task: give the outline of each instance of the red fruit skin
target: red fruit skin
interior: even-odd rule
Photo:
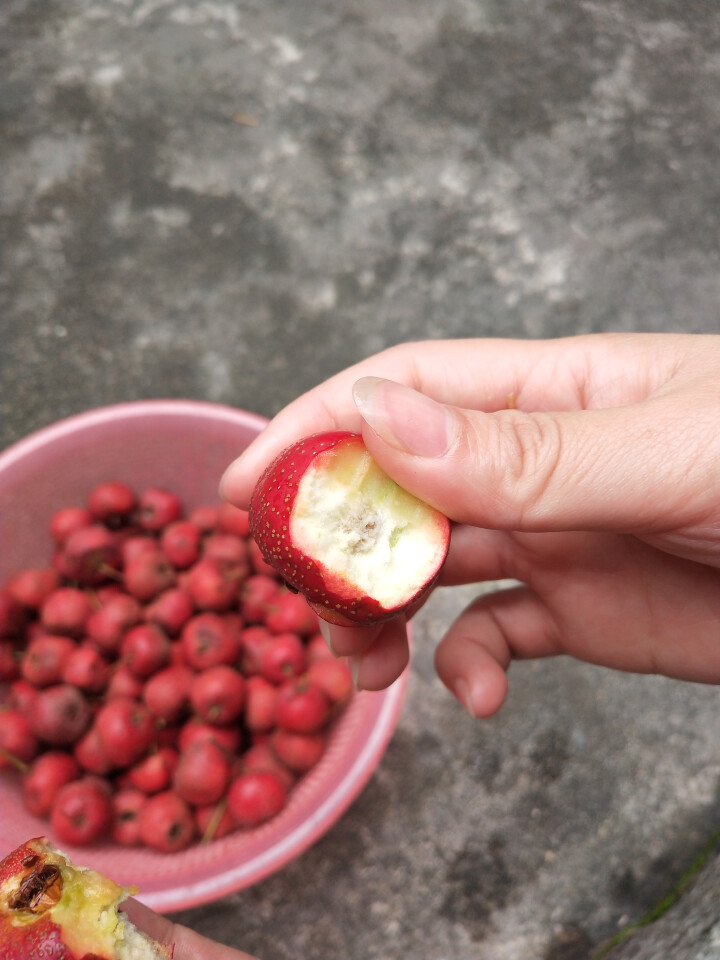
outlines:
[[[300,638],[295,633],[283,633],[272,637],[270,641],[260,650],[260,665],[261,673],[265,678],[274,683],[281,683],[293,677],[300,676],[306,668],[306,656],[304,647]]]
[[[230,774],[230,765],[227,755],[223,749],[211,740],[197,742],[181,753],[172,777],[172,786],[177,794],[192,805],[205,805],[219,801],[225,792]]]
[[[178,762],[178,751],[167,745],[148,755],[127,771],[127,780],[130,785],[148,795],[154,794],[165,790],[170,786],[173,774]]]
[[[318,617],[309,606],[305,598],[299,593],[293,593],[287,590],[280,590],[267,608],[264,624],[274,633],[294,632],[302,636],[310,636],[318,631]]]
[[[278,571],[275,566],[267,561],[259,544],[254,539],[250,539],[248,546],[249,554],[253,570],[256,575],[260,575],[278,577]]]
[[[44,687],[61,682],[64,669],[71,655],[77,649],[75,641],[66,636],[49,635],[40,635],[30,642],[23,656],[21,666],[21,674],[24,679],[37,687]]]
[[[3,705],[8,708],[17,710],[27,718],[29,718],[34,707],[35,702],[39,693],[38,689],[32,684],[21,678],[17,678],[11,684]]]
[[[124,593],[119,593],[107,599],[99,609],[93,611],[88,618],[86,626],[87,635],[106,653],[111,655],[117,653],[122,639],[125,633],[139,622],[142,616],[142,609],[140,604],[135,598]]]
[[[184,626],[180,638],[188,665],[198,671],[221,664],[231,665],[237,662],[240,652],[240,638],[229,629],[229,626],[218,613],[208,611],[195,615]]]
[[[62,787],[58,793],[51,812],[50,822],[53,833],[59,842],[81,846],[91,845],[108,835],[112,822],[112,804],[109,794],[94,781],[86,780],[75,780]]]
[[[249,517],[247,511],[242,510],[225,501],[219,505],[217,515],[217,528],[223,532],[233,534],[240,537],[248,537],[250,532]]]
[[[278,727],[292,732],[309,734],[319,731],[327,722],[330,712],[330,703],[324,691],[317,685],[305,679],[287,684],[280,689],[277,702],[276,715]]]
[[[168,666],[151,677],[145,685],[142,694],[144,701],[153,714],[160,719],[168,723],[174,723],[182,718],[187,711],[189,704],[190,689],[195,675],[191,669],[183,665],[178,664]]]
[[[79,638],[84,634],[87,621],[92,611],[91,601],[84,591],[73,587],[61,587],[56,590],[45,600],[40,611],[40,619],[45,630],[50,633],[68,635]]]
[[[22,782],[22,793],[24,806],[32,814],[39,817],[48,817],[59,790],[66,784],[78,778],[80,774],[80,767],[72,755],[64,751],[47,751],[34,758]]]
[[[69,684],[60,684],[40,690],[33,704],[32,715],[28,718],[34,734],[42,741],[55,746],[67,746],[76,742],[90,724],[92,712],[88,701],[81,691]]]
[[[156,727],[156,720],[144,703],[127,698],[117,698],[106,703],[99,710],[95,721],[103,748],[113,766],[123,768],[131,766],[144,756],[153,741]]]
[[[23,635],[28,619],[27,611],[6,588],[2,588],[0,592],[0,638],[7,639],[14,639]]]
[[[141,493],[138,501],[137,522],[144,531],[158,532],[181,517],[183,510],[182,502],[178,496],[172,492],[161,488],[149,487]]]
[[[49,526],[49,532],[54,542],[60,546],[73,531],[91,525],[94,518],[87,508],[70,506],[56,511],[51,518]]]
[[[126,590],[141,603],[147,603],[175,584],[176,578],[176,572],[173,566],[161,552],[147,551],[141,552],[126,563],[124,570],[124,585]]]
[[[272,641],[273,636],[267,628],[258,624],[243,629],[240,633],[240,661],[243,674],[247,677],[260,674],[262,661],[262,651],[268,642]]]
[[[183,582],[197,609],[204,611],[224,612],[230,610],[238,602],[241,577],[235,569],[223,562],[211,557],[203,557],[187,571],[187,577]]]
[[[199,526],[204,533],[210,532],[217,527],[219,514],[219,508],[216,506],[204,505],[191,510],[187,519]]]
[[[244,622],[242,617],[238,610],[232,610],[231,610],[222,614],[223,619],[227,627],[232,634],[238,637],[244,625]]]
[[[247,543],[244,539],[233,534],[221,532],[215,532],[207,535],[203,543],[203,557],[215,560],[232,568],[236,576],[243,579],[249,574],[250,566]]]
[[[175,638],[171,645],[170,666],[188,666],[185,650],[181,642],[179,642],[179,638]]]
[[[4,709],[0,712],[0,769],[11,769],[15,766],[13,759],[22,763],[26,763],[32,760],[37,753],[39,747],[38,740],[34,733],[28,720],[18,710]]]
[[[73,750],[73,756],[85,772],[99,776],[104,776],[113,770],[113,766],[106,753],[96,725],[94,723],[76,743]]]
[[[287,583],[304,595],[317,615],[330,622],[341,624],[370,624],[391,619],[429,591],[434,581],[425,584],[418,593],[399,608],[385,609],[373,597],[356,595],[340,576],[300,550],[290,537],[291,517],[300,482],[311,465],[321,465],[321,458],[334,456],[342,452],[342,447],[363,444],[361,435],[343,431],[332,431],[307,437],[284,450],[266,469],[256,485],[251,498],[249,517],[251,533],[265,561],[274,568]],[[449,521],[445,520],[446,548],[449,543]]]
[[[114,528],[125,522],[136,506],[136,495],[130,486],[119,481],[109,481],[97,485],[91,492],[88,499],[88,510],[94,518]]]
[[[318,632],[306,641],[306,653],[308,664],[311,664],[318,660],[335,659],[329,648],[327,643],[321,633]]]
[[[176,569],[185,569],[191,566],[199,559],[202,536],[202,529],[194,523],[188,520],[176,520],[163,529],[160,535],[160,543],[163,553]]]
[[[169,638],[157,624],[143,623],[135,626],[126,633],[121,643],[120,653],[123,662],[141,679],[145,679],[151,676],[169,664],[171,651]]]
[[[179,587],[172,587],[158,595],[155,599],[146,606],[144,614],[145,620],[150,623],[155,623],[159,626],[171,637],[177,636],[195,611],[193,600],[187,592]]]
[[[156,555],[161,555],[162,553],[158,540],[152,535],[148,533],[137,533],[120,540],[120,549],[123,568],[127,567],[128,564],[138,556],[144,553],[152,553]]]
[[[308,679],[320,687],[334,706],[346,702],[352,695],[354,689],[351,671],[346,661],[327,656],[309,663],[306,675]]]
[[[296,773],[304,773],[310,770],[320,760],[325,748],[325,735],[321,732],[309,734],[296,733],[278,728],[271,734],[271,744],[279,759],[291,770]]]
[[[107,701],[119,698],[125,698],[140,699],[143,695],[143,681],[126,665],[118,662],[111,671],[111,675],[105,693],[105,698]]]
[[[113,841],[123,846],[139,846],[142,842],[140,830],[140,814],[148,799],[146,794],[136,788],[125,788],[117,791],[111,798],[112,808],[112,815],[111,836]]]
[[[181,753],[187,752],[195,744],[199,742],[211,741],[220,747],[226,754],[231,755],[239,751],[242,741],[242,733],[240,727],[235,724],[224,726],[210,724],[197,718],[191,718],[180,728],[177,743]]]
[[[242,754],[237,765],[237,772],[242,773],[252,770],[270,770],[277,775],[288,791],[296,781],[297,777],[279,758],[269,742],[255,743]]]
[[[226,665],[219,665],[207,669],[195,677],[190,688],[190,701],[195,714],[208,722],[216,724],[227,724],[237,719],[242,713],[245,696],[245,678],[233,668]]]
[[[89,693],[99,693],[106,689],[110,675],[110,665],[96,648],[87,642],[73,649],[65,663],[62,674],[63,682],[74,685]]]
[[[11,578],[6,584],[6,588],[15,599],[26,609],[35,611],[39,609],[47,598],[60,584],[59,573],[52,567],[45,568],[32,568],[21,571]]]
[[[254,733],[269,732],[275,726],[277,710],[278,687],[259,675],[246,677],[244,713],[244,721],[248,729]]]
[[[0,638],[16,638],[22,636],[28,619],[27,611],[12,595],[7,589],[3,588],[0,592]]]
[[[107,581],[109,573],[117,572],[122,562],[117,538],[108,528],[101,524],[94,524],[74,531],[67,537],[62,547],[63,562],[62,567],[64,574],[84,586],[97,586]]]
[[[280,586],[276,577],[259,574],[254,574],[245,579],[242,585],[240,593],[241,612],[245,622],[249,624],[259,624],[264,622],[266,614],[274,599],[280,591]]]
[[[146,846],[164,853],[173,853],[184,849],[190,845],[196,836],[196,825],[190,806],[171,789],[155,795],[147,800],[139,815],[139,824],[141,840]]]
[[[253,770],[242,774],[233,780],[229,788],[227,797],[228,809],[234,821],[239,827],[247,829],[260,825],[278,814],[287,803],[287,791],[285,786],[277,775],[269,770]]]
[[[21,650],[17,642],[12,640],[0,640],[0,682],[13,682],[20,678],[21,672],[21,659],[22,655]]]
[[[197,807],[195,811],[195,816],[198,832],[202,838],[203,842],[220,839],[228,835],[236,829],[235,823],[225,804],[221,800],[220,802]]]

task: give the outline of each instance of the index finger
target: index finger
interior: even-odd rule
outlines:
[[[173,923],[169,918],[156,913],[136,898],[130,898],[121,905],[121,909],[135,926],[160,943],[173,947],[173,960],[257,960],[253,956],[209,939],[185,926]]]
[[[280,411],[240,457],[229,466],[220,483],[221,496],[237,506],[247,510],[254,485],[262,471],[282,450],[300,438],[322,431],[339,429],[360,432],[363,421],[352,398],[352,385],[362,377],[371,375],[395,380],[422,392],[440,402],[456,404],[490,412],[505,408],[522,397],[523,403],[535,409],[559,408],[574,409],[578,404],[578,369],[585,366],[586,336],[558,341],[534,341],[466,339],[405,343],[388,349],[347,368],[304,394]]]

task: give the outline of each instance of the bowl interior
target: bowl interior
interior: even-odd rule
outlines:
[[[213,404],[185,401],[143,401],[103,408],[65,420],[16,444],[0,456],[0,584],[22,567],[46,564],[53,550],[47,527],[52,514],[62,506],[83,505],[92,486],[109,479],[123,480],[136,488],[164,485],[180,494],[187,509],[218,501],[218,481],[225,468],[261,430],[266,421],[254,414]],[[407,684],[405,675],[385,692],[356,694],[334,724],[326,751],[318,765],[298,784],[282,814],[258,829],[245,831],[171,855],[107,844],[75,850],[66,846],[68,852],[79,861],[109,874],[120,883],[140,885],[139,899],[158,910],[178,910],[220,897],[264,878],[301,853],[331,827],[357,796],[378,764],[397,722]],[[17,775],[1,774],[2,816],[0,823],[0,857],[29,837],[48,833],[48,822],[33,817],[23,808]]]

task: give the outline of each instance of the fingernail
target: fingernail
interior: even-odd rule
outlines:
[[[364,420],[387,443],[404,452],[420,457],[437,458],[445,454],[457,435],[457,424],[455,418],[447,407],[412,389],[391,381],[375,377],[365,377],[356,382],[353,388],[354,401]]]
[[[360,656],[347,657],[351,673],[353,685],[356,691],[362,690],[359,680],[359,672],[362,659]]]
[[[460,678],[455,681],[453,688],[456,697],[466,711],[473,719],[477,719],[477,715],[474,709],[469,685],[465,679]]]
[[[334,656],[336,656],[335,652],[333,649],[331,641],[330,628],[328,623],[320,618],[318,618],[320,632],[324,639],[330,653]]]

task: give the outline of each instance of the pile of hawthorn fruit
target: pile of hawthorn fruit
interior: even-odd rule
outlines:
[[[52,515],[49,531],[55,549],[46,566],[19,571],[0,587],[0,678],[4,690],[0,713],[0,768],[20,772],[24,805],[33,815],[48,819],[56,841],[80,846],[103,840],[172,852],[266,822],[284,808],[293,784],[323,756],[330,723],[352,695],[352,680],[347,663],[331,656],[319,632],[317,619],[302,597],[290,591],[263,560],[249,532],[247,513],[225,503],[186,510],[176,493],[154,486],[138,492],[122,482],[110,481],[93,488],[84,507],[68,506]]]

